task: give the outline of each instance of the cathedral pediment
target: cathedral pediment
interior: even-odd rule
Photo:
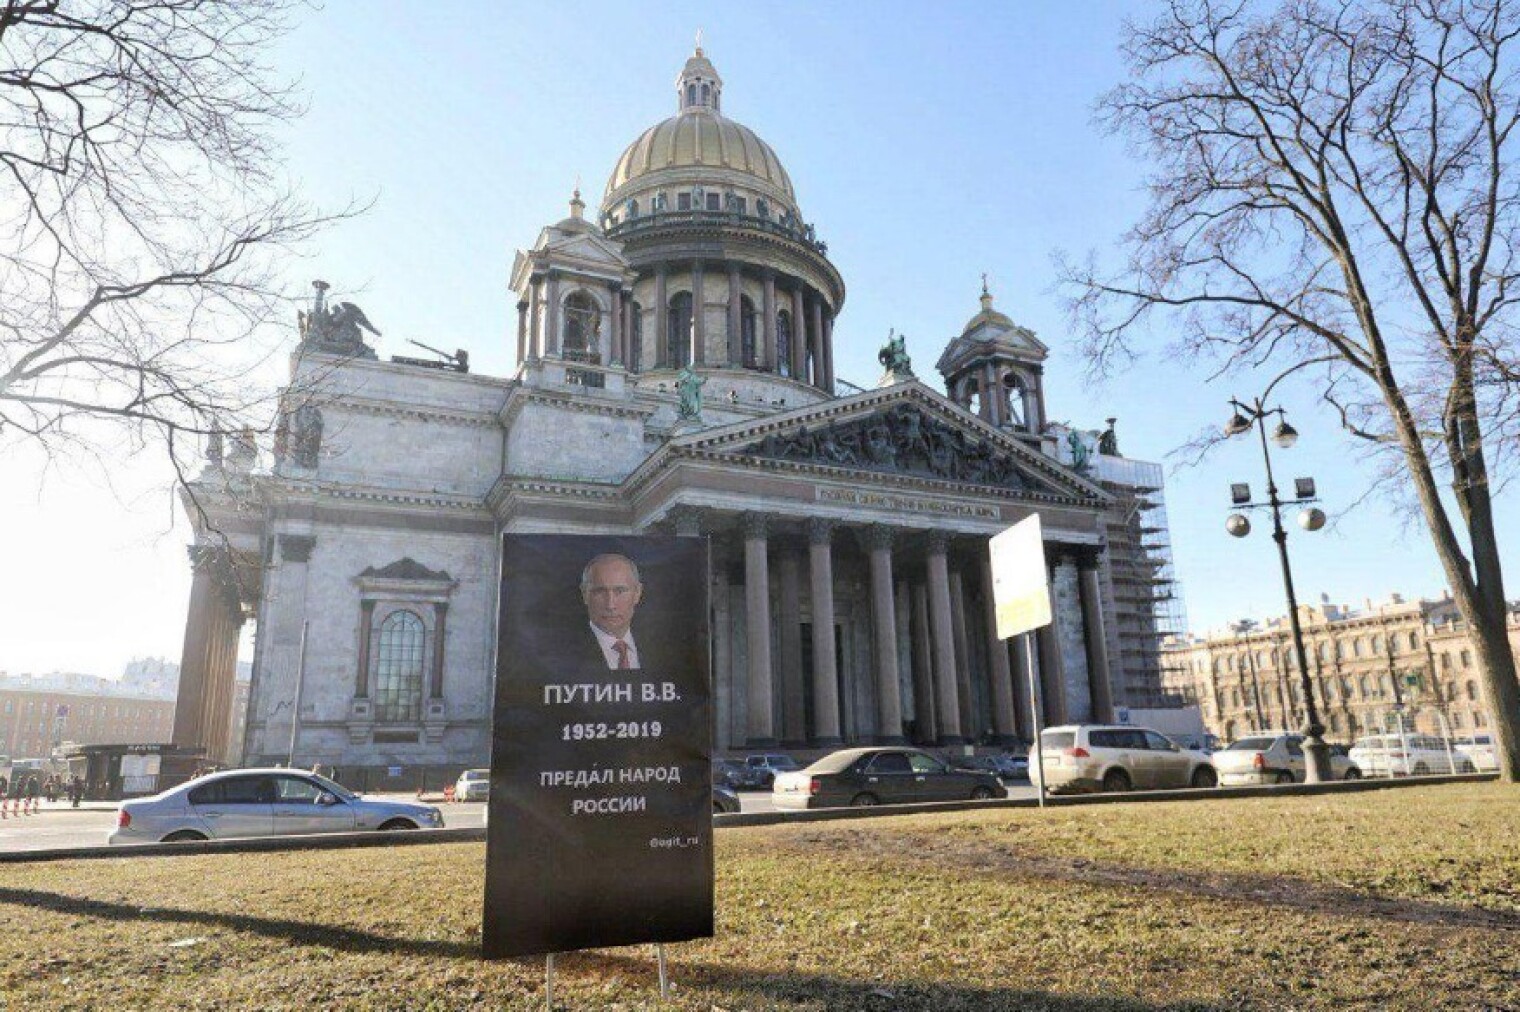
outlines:
[[[1034,497],[1054,496],[1096,503],[1106,498],[1102,491],[1078,475],[968,413],[916,382],[833,401],[757,422],[711,430],[673,441],[672,447],[814,468],[913,477]]]
[[[581,233],[558,239],[552,239],[541,247],[541,251],[555,256],[568,258],[595,263],[600,263],[619,268],[626,266],[626,262],[617,244],[600,236],[585,233]]]
[[[384,580],[422,582],[453,582],[447,571],[434,571],[409,557],[404,557],[383,567],[368,567],[358,575],[362,578],[370,578]]]

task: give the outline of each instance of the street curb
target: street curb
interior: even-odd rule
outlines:
[[[0,852],[0,865],[73,860],[253,853],[422,845],[448,843],[484,842],[487,830],[483,827],[460,829],[424,829],[403,831],[348,833],[169,843],[9,852]]]
[[[178,857],[215,854],[256,853],[484,842],[488,830],[480,828],[351,833],[85,848],[0,852],[0,865],[58,861],[150,857]],[[1286,796],[1306,796],[1497,781],[1497,772],[1396,779],[1366,779],[1325,784],[1298,784],[1047,797],[1047,807],[1055,808],[1110,804],[1228,800]],[[978,801],[964,801],[767,813],[732,813],[713,815],[714,828],[736,828],[969,811],[1038,808],[1038,798]]]

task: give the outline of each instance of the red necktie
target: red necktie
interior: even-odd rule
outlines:
[[[612,646],[618,657],[617,669],[622,670],[630,669],[629,656],[629,645],[624,641],[620,639],[614,642]]]

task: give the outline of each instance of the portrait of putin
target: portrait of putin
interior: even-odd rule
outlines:
[[[632,626],[636,610],[642,599],[643,587],[637,565],[623,554],[605,553],[592,558],[584,567],[580,584],[581,597],[587,609],[590,627],[606,667],[613,670],[637,670],[641,668],[639,647]]]

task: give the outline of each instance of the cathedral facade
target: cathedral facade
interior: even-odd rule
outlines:
[[[723,112],[723,80],[699,49],[677,78],[677,113],[642,133],[620,156],[594,213],[576,192],[569,214],[517,255],[508,280],[517,305],[516,372],[504,378],[471,374],[463,352],[441,363],[376,357],[357,306],[328,304],[322,283],[304,314],[272,466],[264,470],[247,438],[213,448],[204,475],[190,486],[198,532],[174,740],[253,764],[292,761],[357,768],[481,766],[488,762],[502,533],[669,533],[710,538],[716,747],[723,749],[909,741],[937,745],[1029,741],[1033,719],[1025,672],[1036,672],[1046,724],[1110,719],[1135,676],[1126,668],[1154,662],[1155,626],[1137,620],[1111,543],[1136,513],[1092,468],[1092,452],[1118,458],[1111,431],[1093,447],[1048,424],[1042,375],[1048,348],[996,308],[984,283],[980,307],[942,352],[933,385],[917,377],[900,341],[882,349],[883,376],[870,390],[845,384],[834,375],[833,325],[847,292],[774,150]],[[1033,655],[994,636],[987,538],[1035,512],[1042,517],[1056,621],[1036,636]],[[240,625],[256,621],[253,681],[243,740],[232,744],[226,716]]]

